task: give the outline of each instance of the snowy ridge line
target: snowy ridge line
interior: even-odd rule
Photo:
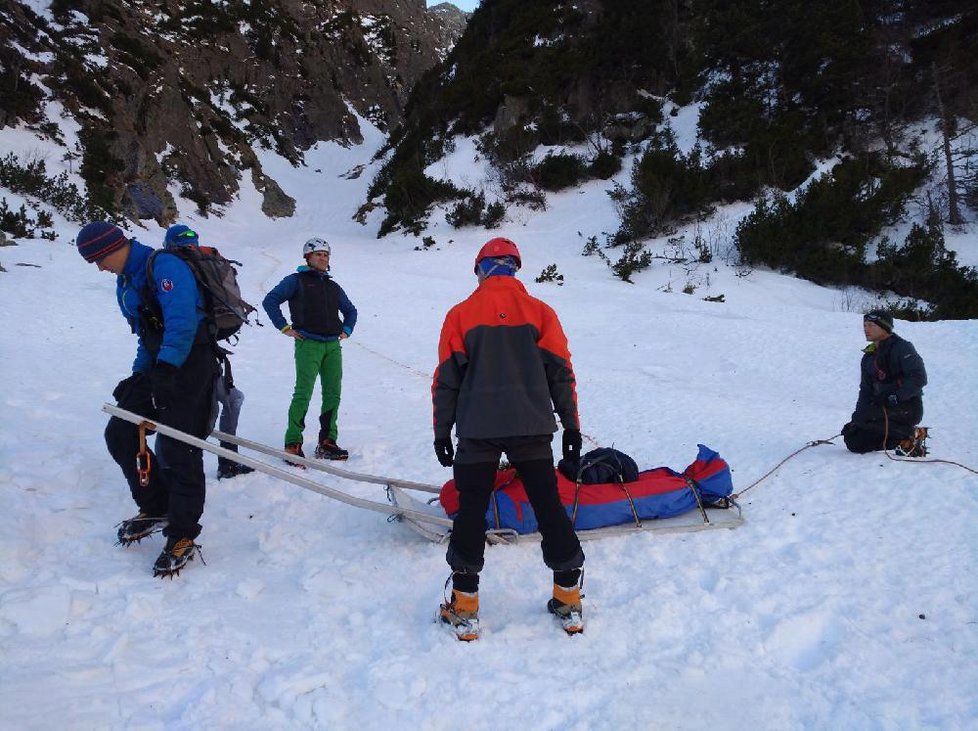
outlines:
[[[211,435],[221,441],[227,442],[272,456],[279,457],[287,461],[302,465],[339,477],[350,480],[387,486],[393,486],[436,494],[440,494],[440,488],[434,485],[404,480],[396,478],[372,475],[347,470],[330,465],[323,461],[300,457],[262,443],[254,441],[234,435],[227,434],[218,430],[214,430]]]
[[[145,422],[155,431],[182,442],[247,465],[267,475],[284,480],[303,488],[354,506],[390,515],[396,515],[452,526],[452,521],[446,517],[442,518],[426,513],[356,497],[270,465],[260,460],[231,451],[166,425],[146,419],[142,416],[104,402],[102,409],[106,413],[138,425]],[[302,458],[294,458],[289,454],[289,460],[298,462]]]

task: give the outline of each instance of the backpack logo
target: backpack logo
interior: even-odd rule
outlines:
[[[171,279],[165,279],[161,281],[161,289],[165,292],[170,292],[174,289],[174,285]]]

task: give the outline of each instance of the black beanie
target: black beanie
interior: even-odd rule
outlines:
[[[882,310],[872,310],[864,315],[864,320],[872,322],[876,324],[888,333],[892,333],[893,329],[893,320],[892,315]]]

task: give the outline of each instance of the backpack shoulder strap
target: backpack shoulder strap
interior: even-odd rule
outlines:
[[[152,251],[147,260],[146,267],[147,283],[150,288],[155,291],[155,285],[154,266],[156,258],[161,254],[170,254],[185,262],[190,270],[195,280],[199,283],[199,279],[191,260],[184,251],[184,247],[172,249],[157,249]]]
[[[154,264],[157,256],[162,250],[155,250],[150,253],[146,263],[146,285],[151,291],[155,290]]]

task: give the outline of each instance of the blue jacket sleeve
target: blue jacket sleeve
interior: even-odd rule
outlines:
[[[153,291],[162,311],[164,325],[163,340],[157,360],[179,367],[183,365],[194,343],[198,327],[204,316],[202,297],[198,289],[196,280],[187,264],[174,255],[162,252],[156,257],[153,269]]]
[[[288,323],[281,311],[282,304],[295,296],[297,285],[297,276],[293,274],[287,276],[263,298],[262,305],[269,319],[276,328],[281,331]]]
[[[357,318],[357,310],[348,297],[343,289],[339,286],[339,308],[343,316],[343,330],[347,336],[351,335],[356,324]]]

